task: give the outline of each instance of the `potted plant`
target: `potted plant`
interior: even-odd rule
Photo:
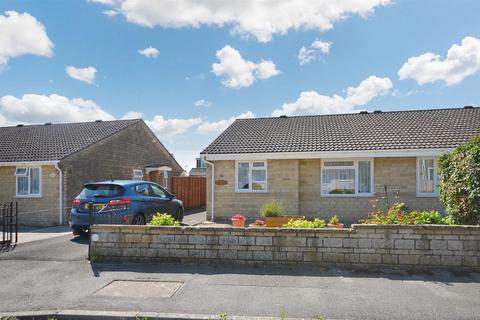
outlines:
[[[340,229],[344,227],[344,224],[340,223],[338,216],[336,214],[332,216],[327,225],[330,228],[338,228]]]
[[[266,225],[266,224],[265,220],[260,219],[256,219],[258,220],[255,220],[255,222],[250,224],[249,227],[265,227]]]
[[[240,214],[236,214],[231,218],[232,224],[235,227],[245,227],[245,223],[246,219],[245,216],[244,216]]]
[[[280,227],[287,223],[291,220],[303,219],[306,217],[302,216],[290,215],[291,216],[286,215],[282,215],[284,211],[281,205],[274,201],[269,203],[264,204],[260,212],[261,216],[265,219],[266,225],[268,227]]]

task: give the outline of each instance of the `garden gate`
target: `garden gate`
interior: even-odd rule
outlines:
[[[18,242],[18,202],[6,202],[0,204],[0,226],[2,233],[0,240],[0,246],[8,245],[7,246]]]

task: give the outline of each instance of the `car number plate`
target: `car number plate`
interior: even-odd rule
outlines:
[[[90,209],[91,206],[93,206],[93,208],[98,210],[99,211],[103,210],[106,206],[106,204],[86,204],[85,207],[86,209]]]

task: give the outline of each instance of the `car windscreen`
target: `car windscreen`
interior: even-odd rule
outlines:
[[[125,189],[121,186],[113,184],[93,184],[89,185],[86,185],[78,197],[83,198],[107,198],[116,197],[122,195]]]

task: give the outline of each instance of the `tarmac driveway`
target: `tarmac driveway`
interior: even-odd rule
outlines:
[[[480,274],[471,274],[442,272],[415,274],[389,270],[374,272],[359,272],[336,269],[282,268],[259,268],[225,265],[221,266],[118,264],[91,264],[86,261],[88,248],[86,239],[68,235],[18,245],[13,251],[0,253],[0,312],[68,309],[118,311],[145,311],[170,313],[208,314],[217,315],[224,312],[230,315],[263,316],[278,316],[284,312],[288,317],[310,318],[321,315],[334,319],[480,319]],[[129,285],[119,290],[107,285],[120,280],[127,280]],[[163,295],[162,287],[177,286],[172,292]],[[142,281],[136,285],[131,280]],[[126,282],[117,282],[121,286]]]

